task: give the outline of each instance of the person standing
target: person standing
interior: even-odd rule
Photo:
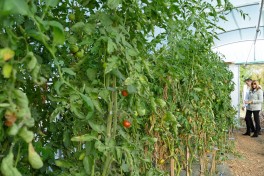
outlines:
[[[249,92],[251,87],[252,79],[248,78],[246,79],[245,80],[246,85],[244,85],[243,90],[243,98],[242,96],[243,100],[244,100],[242,109],[243,111],[246,107],[246,104],[244,102],[249,100],[248,99],[247,100],[248,94]]]
[[[258,136],[260,133],[261,128],[260,125],[260,121],[259,114],[263,100],[263,92],[258,83],[255,79],[254,81],[252,81],[250,90],[247,96],[247,100],[245,101],[246,107],[246,118],[247,129],[246,133],[243,134],[246,135],[250,135],[250,129],[252,125],[253,127],[252,117],[251,117],[253,112],[255,126],[254,133],[252,137],[258,137]]]
[[[244,80],[246,81],[245,82],[246,84],[243,89],[243,105],[242,109],[244,112],[245,108],[246,110],[247,104],[245,104],[245,101],[248,101],[248,95],[251,88],[252,79],[248,78]],[[248,120],[246,120],[246,115],[245,118],[246,123],[250,123],[246,125],[249,125],[252,133],[253,131],[254,133],[255,128],[253,123],[252,118]],[[244,135],[248,135],[246,132]]]

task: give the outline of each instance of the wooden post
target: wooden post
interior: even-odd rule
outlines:
[[[174,172],[175,168],[174,167],[175,165],[174,158],[171,158],[170,163],[170,176],[174,176],[175,175]]]
[[[217,149],[214,149],[212,153],[212,160],[211,164],[210,175],[213,176],[215,173],[216,168],[216,164],[215,160],[216,154]]]
[[[201,157],[200,155],[200,176],[204,176],[205,174],[205,163],[204,159],[205,161],[204,155],[204,153]]]
[[[186,166],[186,176],[190,176],[190,170],[189,166],[190,168],[189,161],[190,155],[188,145],[186,148],[186,163],[187,161]]]

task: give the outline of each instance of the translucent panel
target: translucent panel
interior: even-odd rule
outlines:
[[[264,40],[258,40],[254,46],[254,41],[247,41],[236,43],[231,44],[220,47],[214,48],[213,50],[222,54],[225,55],[224,61],[229,62],[231,62],[239,64],[243,63],[243,64],[247,63],[262,62],[264,61],[264,50],[263,48],[264,44]]]
[[[249,15],[247,17],[246,15],[245,21],[239,12],[235,10],[234,10],[229,14],[226,17],[228,21],[220,20],[218,24],[220,26],[226,30],[227,31],[234,30],[240,28],[252,27],[256,26],[257,22],[258,22],[259,12],[260,7],[259,4],[256,4],[252,5],[239,8],[240,9],[245,13]],[[219,30],[218,33],[223,33],[223,32]]]
[[[229,0],[235,7],[247,4],[258,3],[261,1],[259,0]]]
[[[254,44],[256,32],[257,27],[259,19],[261,0],[230,0],[230,2],[240,10],[249,16],[244,19],[238,11],[234,10],[229,14],[226,17],[228,21],[220,20],[217,24],[226,30],[224,32],[219,30],[217,31],[219,40],[215,40],[215,46],[212,48],[216,51],[221,53],[226,56],[224,60],[228,62],[241,63],[260,62],[264,62],[264,13],[262,8],[262,13],[260,21],[260,30],[258,33],[257,39],[255,45]]]
[[[232,31],[220,34],[218,36],[220,40],[215,39],[215,47],[220,47],[218,46],[226,45],[232,43],[243,41],[254,40],[256,31],[256,28],[254,27],[249,28],[239,29]],[[261,33],[260,31],[258,34],[258,39],[264,39],[264,28],[262,25],[260,28]]]

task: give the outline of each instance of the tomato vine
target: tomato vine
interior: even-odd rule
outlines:
[[[178,174],[184,169],[191,175],[191,166],[198,157],[204,173],[209,172],[206,163],[205,152],[213,152],[219,160],[219,153],[228,151],[226,133],[233,125],[234,110],[231,106],[230,93],[233,89],[232,74],[217,54],[211,50],[217,29],[222,29],[215,24],[233,6],[227,1],[217,1],[215,6],[207,2],[195,0],[188,1],[110,0],[1,0],[0,5],[0,67],[1,71],[0,82],[2,86],[0,90],[0,149],[1,173],[6,176],[33,175],[133,175],[168,175],[168,169],[166,164],[170,163],[171,170]]]

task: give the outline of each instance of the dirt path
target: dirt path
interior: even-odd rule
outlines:
[[[234,176],[264,176],[264,131],[259,137],[255,138],[253,138],[249,136],[243,136],[241,131],[239,131],[234,133],[236,151],[239,156],[233,159],[226,162],[229,166],[231,171]]]

